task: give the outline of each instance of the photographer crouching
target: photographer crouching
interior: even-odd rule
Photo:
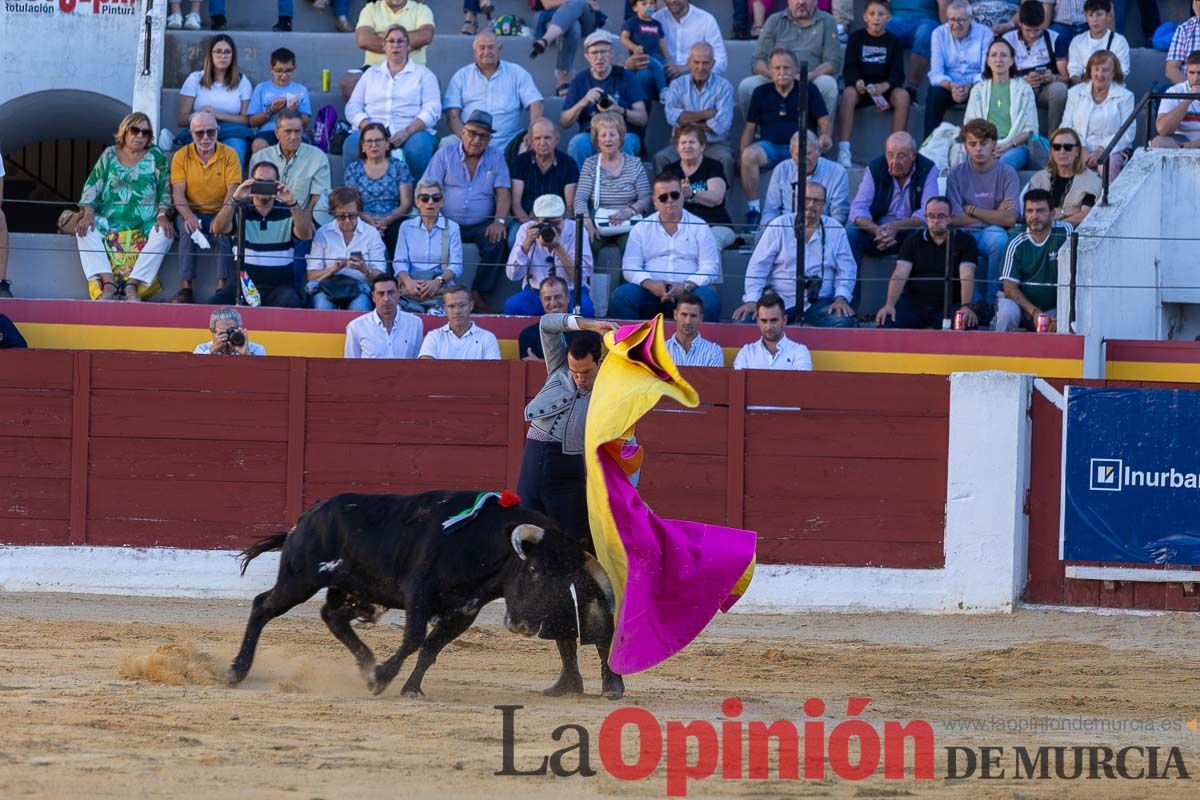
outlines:
[[[239,356],[243,355],[266,356],[266,350],[262,345],[250,342],[240,314],[234,307],[221,307],[211,314],[209,327],[212,336],[211,340],[199,344],[193,349],[194,354]]]
[[[516,235],[517,246],[511,250],[505,271],[509,278],[521,282],[523,288],[504,303],[505,315],[540,316],[543,312],[539,291],[542,281],[551,276],[562,278],[567,282],[570,294],[569,308],[573,308],[578,290],[583,317],[594,317],[594,308],[587,289],[593,269],[592,250],[590,246],[583,247],[581,270],[575,262],[576,240],[576,222],[565,218],[566,208],[563,199],[556,195],[546,194],[538,197],[534,202],[532,219],[522,224]]]

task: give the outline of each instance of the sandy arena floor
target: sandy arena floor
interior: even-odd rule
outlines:
[[[427,697],[414,701],[398,695],[407,668],[382,697],[369,696],[349,654],[327,633],[312,603],[268,625],[248,680],[235,690],[218,683],[239,642],[248,610],[246,603],[43,594],[0,594],[0,720],[0,797],[139,797],[340,798],[344,797],[553,798],[666,795],[665,765],[641,783],[606,775],[597,754],[600,723],[617,705],[596,696],[563,700],[539,696],[558,674],[552,643],[519,639],[503,631],[496,605],[484,611],[480,624],[445,651],[424,682]],[[1185,727],[1200,711],[1194,662],[1200,615],[1108,616],[1026,609],[1012,616],[948,617],[896,615],[731,615],[717,620],[686,652],[658,668],[629,678],[627,701],[666,719],[721,721],[720,703],[733,694],[745,701],[743,720],[806,720],[800,706],[811,696],[827,701],[826,731],[845,718],[846,697],[871,697],[863,718],[881,728],[883,720],[927,719],[936,730],[937,780],[844,780],[829,773],[823,781],[704,780],[688,784],[692,797],[1190,797],[1200,776],[1200,734]],[[944,780],[947,746],[1096,745],[1179,747],[1192,780],[1016,780],[1010,777],[999,780]],[[500,703],[524,705],[516,718],[516,766],[526,770],[574,738],[555,744],[549,735],[559,724],[580,723],[590,731],[593,777],[496,777],[502,756]],[[1168,729],[1085,732],[992,730],[1031,722],[1043,725],[1109,725],[1119,720],[1156,720]],[[362,634],[379,654],[398,646],[400,611]],[[593,648],[582,656],[589,692],[599,690]]]

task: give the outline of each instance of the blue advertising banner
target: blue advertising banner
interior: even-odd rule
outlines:
[[[1061,555],[1064,560],[1200,566],[1200,391],[1126,388],[1068,387],[1066,397]]]

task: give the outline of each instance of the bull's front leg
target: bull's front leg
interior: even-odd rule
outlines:
[[[584,690],[583,679],[578,667],[576,640],[572,639],[560,639],[556,641],[562,665],[560,676],[556,683],[543,692],[546,696],[560,696],[568,694],[582,694]]]
[[[407,657],[418,650],[425,640],[429,619],[428,604],[420,601],[414,602],[410,599],[406,603],[406,616],[403,642],[396,653],[381,664],[377,665],[368,679],[368,689],[375,695],[380,695],[397,675]]]
[[[478,612],[470,613],[455,613],[437,620],[419,650],[416,666],[402,688],[402,694],[407,697],[416,697],[422,695],[421,683],[426,672],[435,662],[441,650],[468,629],[476,618]]]

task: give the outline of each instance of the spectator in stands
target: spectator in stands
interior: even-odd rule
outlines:
[[[692,4],[691,0],[665,0],[664,5],[652,15],[661,25],[665,33],[668,55],[665,69],[668,83],[691,69],[688,63],[693,45],[704,43],[711,47],[714,60],[712,74],[723,75],[727,69],[728,59],[724,42],[717,20],[711,13]]]
[[[673,313],[676,329],[673,335],[666,340],[666,347],[676,365],[680,367],[721,367],[725,365],[724,353],[720,345],[703,338],[700,332],[700,325],[703,317],[704,303],[701,297],[694,293],[684,293],[678,297]]]
[[[1087,166],[1085,159],[1085,149],[1077,132],[1069,128],[1061,128],[1054,131],[1049,138],[1051,151],[1049,163],[1045,169],[1037,172],[1031,179],[1025,190],[1042,189],[1050,192],[1051,200],[1052,218],[1078,226],[1096,203],[1102,192],[1102,185],[1099,176]]]
[[[403,222],[400,226],[393,269],[400,289],[400,303],[408,310],[423,313],[440,308],[444,286],[461,278],[463,271],[462,237],[459,225],[442,214],[444,203],[443,186],[435,180],[425,178],[418,182],[416,189],[418,215]]]
[[[850,303],[857,279],[857,267],[843,227],[833,219],[824,215],[825,187],[815,182],[806,183],[805,224],[805,259],[806,297],[796,298],[797,219],[795,214],[784,215],[766,227],[747,264],[742,305],[731,316],[736,321],[748,318],[755,310],[754,304],[768,289],[785,301],[789,320],[797,319],[798,301],[803,301],[803,324],[821,327],[856,327],[855,311]]]
[[[1006,33],[1002,38],[1013,47],[1016,72],[1015,77],[1020,78],[1033,92],[1037,107],[1047,109],[1050,131],[1060,126],[1068,88],[1068,55],[1069,39],[1047,29],[1045,9],[1038,0],[1027,0],[1020,5],[1017,29]],[[1034,126],[1036,135],[1037,119],[1035,111]]]
[[[720,317],[720,299],[712,285],[721,279],[720,253],[715,239],[705,222],[684,209],[683,193],[679,178],[671,173],[657,175],[652,185],[653,199],[656,212],[632,228],[622,259],[622,271],[626,282],[611,294],[608,315],[620,319],[651,319],[655,314],[672,312],[679,297],[686,293],[694,293],[703,299],[705,321],[716,322]]]
[[[200,30],[202,26],[199,11],[201,5],[200,0],[191,0],[189,12],[185,18],[181,16],[181,2],[174,0],[168,4],[169,13],[166,20],[166,29],[175,29]],[[293,0],[277,0],[278,18],[272,30],[276,32],[291,32],[294,6]],[[225,0],[209,0],[208,5],[210,20],[210,30],[215,31],[224,31],[227,25]]]
[[[181,12],[181,0],[172,0],[168,5],[168,13],[165,26],[167,30],[176,30],[183,29],[197,31],[202,29],[202,23],[200,12],[201,0],[191,0],[188,15],[184,16]]]
[[[573,210],[576,190],[579,179],[579,168],[575,161],[557,148],[560,138],[554,123],[549,118],[543,117],[531,124],[529,131],[530,149],[514,158],[510,170],[510,178],[512,186],[512,214],[517,225],[510,226],[509,243],[510,250],[515,244],[518,225],[530,221],[535,200],[543,195],[556,195],[563,198],[567,208]]]
[[[575,259],[577,231],[575,221],[567,219],[565,201],[557,195],[547,194],[537,198],[533,208],[533,217],[518,227],[516,242],[508,258],[506,273],[508,278],[521,283],[522,289],[508,298],[504,305],[505,315],[538,316],[540,307],[539,287],[548,276],[563,277],[570,288],[570,306],[575,306],[577,286],[583,316],[594,316],[594,308],[588,289],[593,267],[593,255],[591,246],[583,247],[581,268],[577,271]]]
[[[787,8],[772,14],[764,24],[753,58],[751,76],[741,81],[738,87],[738,101],[747,119],[756,89],[775,80],[772,60],[776,51],[786,49],[793,54],[797,75],[799,63],[807,63],[809,81],[819,92],[825,108],[836,109],[839,92],[837,78],[842,72],[842,48],[837,31],[837,23],[829,13],[817,9],[817,0],[787,0]]]
[[[491,20],[494,10],[493,0],[463,0],[464,23],[459,35],[475,35],[481,27]],[[478,15],[486,15],[486,22],[480,21]]]
[[[975,22],[989,29],[995,37],[1000,37],[1016,29],[1019,3],[1014,0],[968,0],[971,4]],[[1030,3],[1038,0],[1029,0]]]
[[[621,147],[625,132],[624,120],[615,113],[603,113],[593,117],[591,124],[593,143],[598,152],[587,159],[582,167],[574,201],[574,213],[586,215],[585,226],[594,247],[610,242],[623,250],[627,234],[615,235],[597,228],[596,217],[601,216],[602,227],[608,229],[622,226],[635,216],[645,213],[651,206],[651,187],[643,165],[637,158],[624,152]],[[589,214],[589,203],[593,208]]]
[[[445,197],[443,214],[460,225],[462,241],[477,245],[480,259],[471,289],[476,308],[483,312],[492,311],[482,296],[495,290],[504,266],[507,218],[511,205],[511,182],[508,169],[499,150],[489,146],[493,132],[491,115],[484,111],[474,111],[467,120],[459,144],[438,150],[430,164],[425,176],[442,184]]]
[[[704,155],[716,160],[721,164],[727,183],[731,182],[735,173],[735,161],[730,144],[730,132],[733,114],[733,89],[731,84],[721,76],[713,74],[714,59],[712,46],[703,42],[692,45],[687,59],[688,74],[671,83],[662,99],[665,117],[672,129],[672,139],[680,126],[691,123],[703,125],[706,141]],[[657,174],[679,156],[672,143],[654,154],[653,164]]]
[[[911,98],[904,86],[903,46],[897,36],[887,31],[886,26],[892,15],[886,0],[868,0],[863,17],[866,27],[850,33],[845,54],[843,76],[845,87],[840,102],[838,131],[840,139],[837,158],[840,165],[848,170],[852,165],[851,139],[856,109],[865,106],[882,111],[892,110],[892,132],[906,131]]]
[[[211,312],[209,327],[212,340],[199,343],[193,350],[193,354],[241,356],[263,356],[267,354],[263,346],[250,340],[241,316],[237,309],[229,307],[222,307]]]
[[[1042,0],[1044,6],[1053,6],[1053,21],[1050,28],[1061,36],[1065,36],[1068,41],[1078,35],[1089,31],[1084,10],[1084,0]]]
[[[0,349],[20,349],[29,347],[25,339],[11,319],[4,314],[0,314]]]
[[[637,155],[641,146],[641,139],[630,127],[639,128],[647,123],[648,116],[640,87],[632,75],[622,68],[613,66],[613,46],[605,33],[597,32],[589,36],[584,44],[584,53],[590,67],[578,73],[572,78],[564,100],[558,124],[565,131],[578,122],[581,132],[572,137],[566,149],[582,170],[585,160],[597,151],[588,131],[592,118],[602,112],[612,113],[622,118],[625,131],[622,149],[630,155]]]
[[[721,250],[732,247],[737,238],[730,216],[725,207],[727,188],[724,170],[716,160],[704,156],[706,140],[704,129],[700,124],[688,123],[676,129],[675,136],[676,147],[680,158],[667,166],[666,170],[674,173],[680,178],[684,201],[684,208],[707,224]]]
[[[1058,266],[1059,252],[1069,239],[1073,228],[1069,223],[1053,220],[1051,214],[1051,197],[1049,191],[1034,189],[1026,193],[1024,200],[1024,217],[1026,229],[1011,240],[1006,250],[1002,275],[1003,297],[998,300],[994,326],[996,331],[1012,331],[1019,327],[1034,331],[1038,315],[1046,312],[1050,317],[1050,332],[1057,330],[1055,322],[1058,287]]]
[[[978,327],[978,320],[972,304],[977,256],[977,248],[974,238],[965,231],[949,229],[952,213],[950,199],[935,194],[927,199],[924,206],[925,228],[904,241],[887,289],[887,300],[875,315],[878,327],[940,329],[947,313],[952,319],[959,307],[963,309],[965,328]],[[950,282],[949,309],[945,308],[947,278]]]
[[[1152,141],[1152,146],[1171,149],[1200,147],[1200,101],[1189,102],[1165,99],[1160,102],[1156,124],[1156,136]],[[1168,89],[1167,94],[1200,94],[1200,49],[1188,55],[1186,59],[1186,79]]]
[[[761,220],[759,197],[761,169],[773,167],[788,157],[790,138],[799,125],[799,85],[796,79],[796,63],[791,51],[778,47],[770,55],[772,83],[761,85],[754,90],[740,142],[741,160],[741,178],[747,203],[746,225],[755,228]],[[821,151],[828,150],[832,143],[832,127],[830,118],[820,95],[810,83],[807,110],[810,129],[818,131]],[[762,136],[756,142],[756,134]]]
[[[0,299],[12,297],[10,282],[7,278],[9,243],[9,238],[6,218],[2,208],[3,198],[3,190],[5,171],[3,165],[3,157],[0,153]]]
[[[326,214],[324,198],[331,188],[331,170],[328,156],[316,146],[303,142],[303,120],[299,111],[288,107],[277,112],[275,132],[279,142],[259,151],[251,157],[251,168],[262,162],[270,162],[277,168],[281,181],[286,184],[301,206],[311,214]]]
[[[278,169],[271,162],[261,162],[251,169],[251,177],[236,188],[231,197],[232,202],[222,206],[211,225],[218,234],[229,235],[237,230],[235,209],[244,216],[244,269],[258,290],[263,306],[299,308],[305,304],[296,289],[293,266],[297,241],[311,241],[314,231],[311,216],[297,201],[286,185],[279,181]],[[218,305],[237,304],[239,281],[232,281],[210,298],[208,303]],[[269,182],[275,184],[275,194],[268,195],[252,192],[255,182]]]
[[[654,0],[634,0],[635,16],[626,20],[621,29],[620,42],[630,52],[630,57],[639,66],[627,66],[628,71],[638,80],[644,97],[648,99],[660,99],[666,89],[668,80],[665,65],[670,58],[662,25],[651,16],[654,10]]]
[[[251,143],[251,152],[256,153],[266,147],[277,144],[276,125],[277,113],[286,108],[299,112],[302,129],[307,127],[313,113],[309,91],[304,85],[294,81],[296,66],[296,56],[290,49],[280,48],[271,53],[270,60],[272,80],[259,83],[252,93],[247,111],[249,124],[255,127],[254,137]]]
[[[996,157],[1016,170],[1023,170],[1029,158],[1029,141],[1039,131],[1035,96],[1029,84],[1023,80],[1016,80],[1015,51],[1012,44],[1004,39],[996,39],[988,48],[983,81],[975,84],[970,91],[964,119],[987,119],[996,126],[1000,138],[995,148]]]
[[[475,111],[484,111],[491,115],[495,129],[491,145],[503,154],[510,142],[522,133],[521,118],[522,109],[528,108],[530,126],[542,117],[544,104],[542,96],[529,72],[515,63],[501,60],[502,46],[499,37],[489,29],[476,34],[473,43],[474,63],[463,67],[456,72],[448,83],[443,102],[447,125],[455,138],[462,138],[463,120],[470,117]]]
[[[1107,51],[1096,51],[1088,59],[1085,82],[1072,87],[1069,92],[1062,125],[1074,130],[1082,140],[1086,166],[1093,171],[1103,169],[1098,159],[1126,119],[1133,113],[1135,102],[1134,94],[1124,87],[1122,69],[1115,55]],[[1122,136],[1107,163],[1110,180],[1115,179],[1133,151],[1136,126],[1131,125]]]
[[[1076,36],[1070,41],[1068,53],[1068,70],[1069,82],[1073,85],[1087,80],[1086,67],[1092,54],[1100,50],[1108,51],[1115,55],[1125,76],[1130,75],[1131,65],[1131,57],[1129,43],[1123,35],[1111,29],[1110,24],[1112,9],[1111,0],[1085,0],[1085,12],[1089,31]]]
[[[558,276],[547,276],[541,283],[538,290],[541,307],[541,314],[568,313],[571,309],[568,298],[569,287],[564,279]],[[544,360],[544,355],[538,321],[521,330],[518,339],[518,349],[522,360]],[[575,332],[569,332],[566,336],[568,345]]]
[[[976,293],[994,290],[1008,236],[1008,231],[1017,221],[1016,211],[1019,188],[1018,176],[1013,168],[997,159],[995,153],[997,134],[995,125],[985,119],[973,119],[963,125],[960,132],[968,159],[950,169],[947,181],[947,193],[951,201],[954,217],[951,221],[954,226],[967,229],[975,239],[981,261],[980,282],[988,284]],[[992,299],[985,294],[984,298],[990,303]]]
[[[384,39],[387,59],[365,71],[346,105],[345,114],[354,131],[344,142],[344,152],[357,153],[360,133],[368,122],[382,122],[391,133],[390,141],[393,147],[401,148],[413,176],[419,179],[430,162],[436,143],[433,132],[441,114],[441,101],[437,80],[432,71],[408,58],[409,34],[402,26],[392,26],[387,29]],[[378,5],[388,0],[377,0]]]
[[[104,150],[84,183],[80,204],[82,213],[75,230],[83,271],[89,281],[97,281],[101,290],[98,299],[111,300],[122,290],[124,299],[139,301],[139,287],[153,284],[174,236],[170,215],[171,205],[170,175],[166,157],[154,143],[152,128],[148,116],[141,112],[132,112],[121,121],[115,136],[115,144]],[[106,240],[117,246],[121,236],[132,230],[141,250],[122,287],[118,286],[106,248]],[[0,280],[4,275],[4,252],[0,252]]]
[[[574,66],[575,55],[580,41],[584,42],[585,56],[587,49],[587,42],[598,26],[599,3],[594,0],[531,0],[531,9],[538,13],[535,29],[536,38],[529,58],[536,58],[555,42],[561,39],[556,64],[556,95],[563,96],[568,90],[568,86]]]
[[[844,226],[847,222],[850,206],[848,173],[846,169],[836,162],[820,156],[820,144],[817,135],[810,130],[806,132],[807,143],[806,164],[807,180],[821,183],[827,190],[826,213]],[[790,158],[782,162],[773,170],[763,206],[761,225],[765,227],[773,220],[787,213],[795,213],[799,170],[799,149],[800,135],[798,131],[792,135],[790,147]]]
[[[361,219],[376,229],[384,239],[385,247],[389,262],[394,254],[400,224],[413,208],[413,178],[403,160],[391,157],[391,145],[386,127],[379,123],[369,123],[362,131],[357,158],[346,166],[346,184],[358,190],[363,199],[364,209]]]
[[[850,216],[853,224],[848,231],[848,238],[856,263],[861,264],[864,255],[889,256],[898,252],[900,246],[914,231],[925,226],[924,200],[938,194],[939,169],[931,160],[919,154],[915,140],[906,132],[896,132],[887,138],[884,155],[871,161],[864,174],[851,207]]]
[[[384,245],[378,231],[360,218],[363,208],[362,196],[353,187],[341,186],[331,192],[329,198],[330,211],[335,220],[317,230],[308,259],[306,292],[311,296],[314,308],[329,310],[343,307],[353,310],[369,310],[371,306],[371,282],[375,275],[386,271],[387,264]]]
[[[501,358],[498,340],[493,333],[476,325],[471,318],[472,303],[470,290],[466,287],[452,284],[445,289],[442,302],[448,323],[425,334],[419,353],[420,359],[474,360],[497,360]]]
[[[1192,16],[1178,26],[1173,34],[1166,58],[1165,75],[1172,84],[1179,84],[1185,82],[1186,62],[1190,54],[1200,50],[1200,0],[1191,0]]]
[[[247,112],[252,93],[251,81],[238,69],[236,46],[230,35],[220,34],[211,38],[207,48],[202,70],[190,73],[185,80],[179,94],[177,116],[177,124],[184,128],[174,139],[175,147],[181,147],[193,141],[188,126],[194,111],[208,111],[219,123],[219,141],[233,148],[241,165],[246,164],[248,141],[253,134],[250,128]]]
[[[778,294],[766,293],[755,302],[755,318],[760,334],[760,339],[742,347],[736,355],[733,366],[735,370],[750,369],[812,371],[813,366],[811,355],[807,347],[788,338],[785,332],[787,317],[783,299]]]
[[[193,112],[188,126],[193,142],[174,153],[171,165],[171,181],[172,199],[177,213],[176,225],[180,240],[178,254],[181,288],[173,298],[173,302],[194,303],[193,281],[196,275],[196,242],[192,237],[198,232],[207,239],[208,248],[201,248],[215,252],[217,263],[217,288],[223,288],[227,280],[234,278],[231,248],[228,237],[215,235],[211,228],[212,220],[223,205],[229,201],[235,188],[242,182],[242,171],[236,152],[228,146],[218,142],[218,122],[212,114],[206,111]]]
[[[423,324],[420,318],[399,309],[399,292],[396,277],[382,271],[371,280],[371,298],[374,304],[374,310],[356,318],[347,324],[344,351],[344,358],[414,359],[418,357],[422,342]]]
[[[972,86],[981,80],[987,49],[994,37],[988,28],[973,23],[973,12],[967,0],[951,0],[946,9],[947,22],[934,31],[931,41],[931,65],[925,111],[924,134],[927,138],[941,122],[947,109],[952,106],[962,106],[967,102]]]
[[[898,37],[903,47],[911,50],[910,63],[907,72],[910,94],[915,100],[915,87],[919,87],[930,71],[933,33],[946,18],[946,0],[893,0],[891,7],[893,15],[887,26],[887,30]]]
[[[354,29],[357,46],[364,51],[364,62],[361,68],[349,70],[339,81],[339,87],[344,98],[348,101],[361,77],[371,68],[387,60],[388,52],[386,41],[389,30],[394,26],[400,26],[407,32],[407,59],[421,66],[426,66],[427,54],[425,48],[432,42],[435,34],[435,22],[431,7],[416,0],[374,0],[363,5]],[[337,27],[340,32],[350,30],[345,14],[348,10],[348,0],[335,0],[335,12],[338,17]]]

